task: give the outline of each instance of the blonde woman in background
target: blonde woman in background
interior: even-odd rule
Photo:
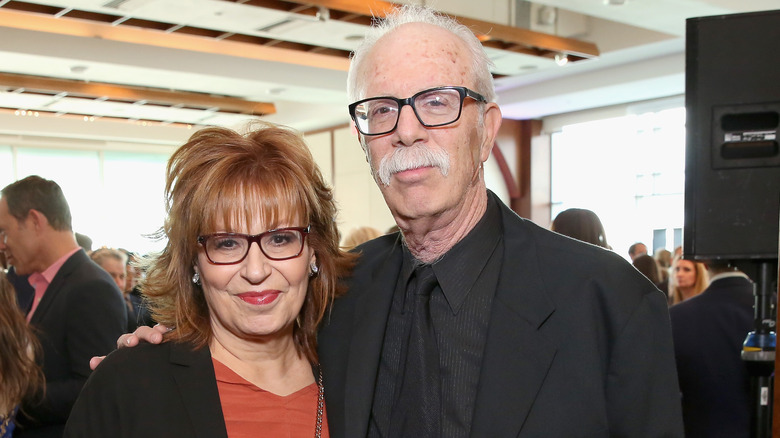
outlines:
[[[354,229],[346,236],[341,246],[344,250],[348,251],[358,246],[363,243],[383,235],[381,231],[375,228],[368,226],[363,226]]]
[[[709,286],[709,280],[705,264],[693,261],[684,260],[681,256],[677,256],[673,259],[669,287],[669,294],[670,304],[674,305],[702,293]]]

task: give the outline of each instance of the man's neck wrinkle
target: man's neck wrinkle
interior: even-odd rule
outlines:
[[[473,229],[485,213],[487,205],[487,193],[483,190],[481,195],[472,197],[470,202],[465,203],[454,218],[441,225],[435,219],[432,223],[429,217],[410,221],[409,228],[403,230],[405,243],[414,257],[425,263],[433,263],[444,255]],[[423,224],[422,220],[428,222]]]

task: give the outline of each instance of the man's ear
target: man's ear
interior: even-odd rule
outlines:
[[[24,221],[26,226],[32,227],[36,230],[40,230],[44,227],[49,225],[48,220],[44,214],[37,210],[31,209],[28,214]]]
[[[486,103],[483,119],[483,136],[480,153],[481,162],[485,162],[489,157],[493,146],[494,146],[502,121],[502,115],[499,107],[495,102]]]

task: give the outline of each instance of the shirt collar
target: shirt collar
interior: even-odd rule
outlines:
[[[64,264],[70,257],[81,249],[80,247],[77,247],[65,254],[57,260],[45,270],[40,273],[35,273],[31,274],[29,280],[28,280],[33,287],[42,279],[49,285],[53,279]]]
[[[727,278],[737,277],[744,278],[749,280],[748,276],[742,272],[740,271],[733,271],[731,272],[723,272],[715,275],[710,278],[710,283],[720,279]]]

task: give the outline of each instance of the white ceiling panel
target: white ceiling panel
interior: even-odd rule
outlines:
[[[22,28],[0,21],[0,72],[213,94],[276,104],[278,113],[263,118],[309,131],[346,122],[345,71],[290,63],[289,59],[263,59],[99,38],[54,33],[45,29]],[[535,4],[557,8],[557,17],[574,17],[581,26],[575,35],[565,35],[594,43],[602,49],[602,57],[559,68],[553,60],[494,49],[486,50],[497,66],[499,99],[508,117],[536,117],[608,105],[629,98],[650,99],[679,92],[685,63],[680,62],[684,49],[685,20],[690,17],[773,9],[780,9],[779,0],[627,0],[623,6],[605,5],[603,0],[536,0]],[[293,13],[252,6],[238,2],[215,0],[92,0],[65,1],[32,0],[40,4],[200,28],[216,32],[243,34],[351,51],[365,28],[361,25],[307,16],[263,32],[257,30],[287,20]],[[241,124],[247,116],[172,108],[99,102],[65,97],[48,106],[68,111],[176,121],[183,123]],[[440,0],[426,3],[458,15],[472,16],[477,8],[503,24],[514,22],[520,0],[483,0],[476,8],[474,0]],[[51,101],[51,97],[3,92],[0,87],[0,107],[41,108]],[[666,67],[667,56],[673,56],[674,66],[650,75],[653,63]],[[547,28],[565,34],[563,23],[553,23]],[[0,0],[0,12],[18,0]],[[626,67],[631,65],[644,66],[639,70]]]
[[[501,75],[510,76],[527,73],[547,68],[558,67],[555,63],[554,59],[528,55],[506,51],[486,48],[486,52],[494,64],[493,73]]]
[[[42,95],[27,95],[10,91],[0,92],[0,108],[19,109],[25,110],[30,109],[42,109],[46,107],[44,106],[52,101],[52,96]]]

